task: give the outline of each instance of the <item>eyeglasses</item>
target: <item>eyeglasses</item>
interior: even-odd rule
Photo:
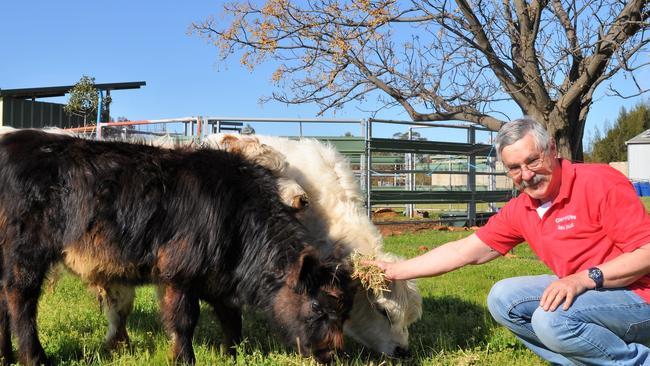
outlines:
[[[530,171],[534,172],[538,170],[542,167],[544,160],[544,154],[542,151],[540,157],[528,163],[517,166],[511,167],[506,167],[507,174],[512,178],[516,178],[519,177],[524,169]]]

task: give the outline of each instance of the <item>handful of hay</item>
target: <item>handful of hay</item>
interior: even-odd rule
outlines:
[[[374,256],[363,255],[357,251],[352,253],[351,257],[353,268],[352,279],[359,279],[363,287],[378,294],[384,291],[390,292],[386,282],[385,275],[381,268],[374,265],[361,263],[362,261],[375,260]]]

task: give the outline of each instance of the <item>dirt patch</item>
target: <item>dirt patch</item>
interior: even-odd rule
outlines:
[[[393,220],[401,216],[401,214],[389,208],[384,208],[374,211],[372,214],[373,219],[380,220],[388,220],[393,219]]]
[[[419,221],[397,222],[375,221],[373,222],[383,236],[388,236],[399,235],[407,233],[412,233],[427,230],[450,231],[469,231],[478,229],[478,227],[470,227],[472,228],[465,227],[447,226],[442,224],[438,221]]]

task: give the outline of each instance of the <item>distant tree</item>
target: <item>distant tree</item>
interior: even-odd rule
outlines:
[[[351,137],[355,136],[350,132],[348,131],[342,136],[347,137]]]
[[[95,78],[84,75],[74,86],[69,92],[70,96],[68,103],[64,106],[64,110],[67,114],[79,116],[83,118],[83,126],[87,125],[88,120],[95,121],[99,100],[99,91],[95,86]],[[107,110],[111,100],[110,96],[105,96],[102,100],[102,109]]]
[[[219,48],[222,59],[238,53],[242,65],[251,69],[266,61],[274,61],[276,69],[271,76],[279,90],[266,98],[292,104],[315,103],[320,107],[320,113],[371,99],[377,102],[368,105],[376,112],[394,106],[403,109],[413,121],[461,120],[480,124],[496,131],[509,118],[499,113],[504,100],[514,101],[525,115],[532,116],[546,126],[557,141],[561,156],[582,160],[582,142],[585,124],[596,90],[618,73],[634,80],[641,68],[650,64],[642,55],[647,54],[650,9],[647,0],[608,1],[592,0],[461,0],[440,1],[420,0],[314,0],[305,2],[281,0],[249,1],[224,2],[224,16],[193,24],[193,30]],[[628,97],[646,92],[642,87],[630,95],[622,95],[610,84],[610,94]]]
[[[392,135],[393,139],[400,139],[405,140],[409,139],[409,132],[407,131],[402,133],[401,132],[397,132]],[[422,137],[420,133],[416,131],[413,131],[411,136],[411,140],[427,141],[426,140],[428,139],[426,137]]]
[[[622,107],[614,126],[607,128],[602,138],[598,129],[589,151],[585,156],[585,161],[607,163],[615,161],[627,161],[627,148],[625,142],[647,129],[650,129],[650,102],[637,104],[629,113]]]
[[[242,128],[240,133],[244,135],[251,135],[256,133],[255,129],[249,124],[245,124]]]

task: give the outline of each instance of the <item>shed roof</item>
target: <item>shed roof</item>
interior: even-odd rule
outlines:
[[[627,141],[626,140],[626,145],[633,144],[650,144],[650,129],[649,129],[647,130],[646,130],[640,134]]]
[[[41,87],[33,88],[9,89],[0,89],[0,97],[10,97],[19,99],[36,98],[43,98],[64,96],[66,94],[75,86],[73,85],[68,85],[64,86]],[[137,81],[135,82],[107,83],[95,84],[96,88],[103,91],[126,89],[138,89],[142,86],[146,85],[146,82],[142,81]]]

